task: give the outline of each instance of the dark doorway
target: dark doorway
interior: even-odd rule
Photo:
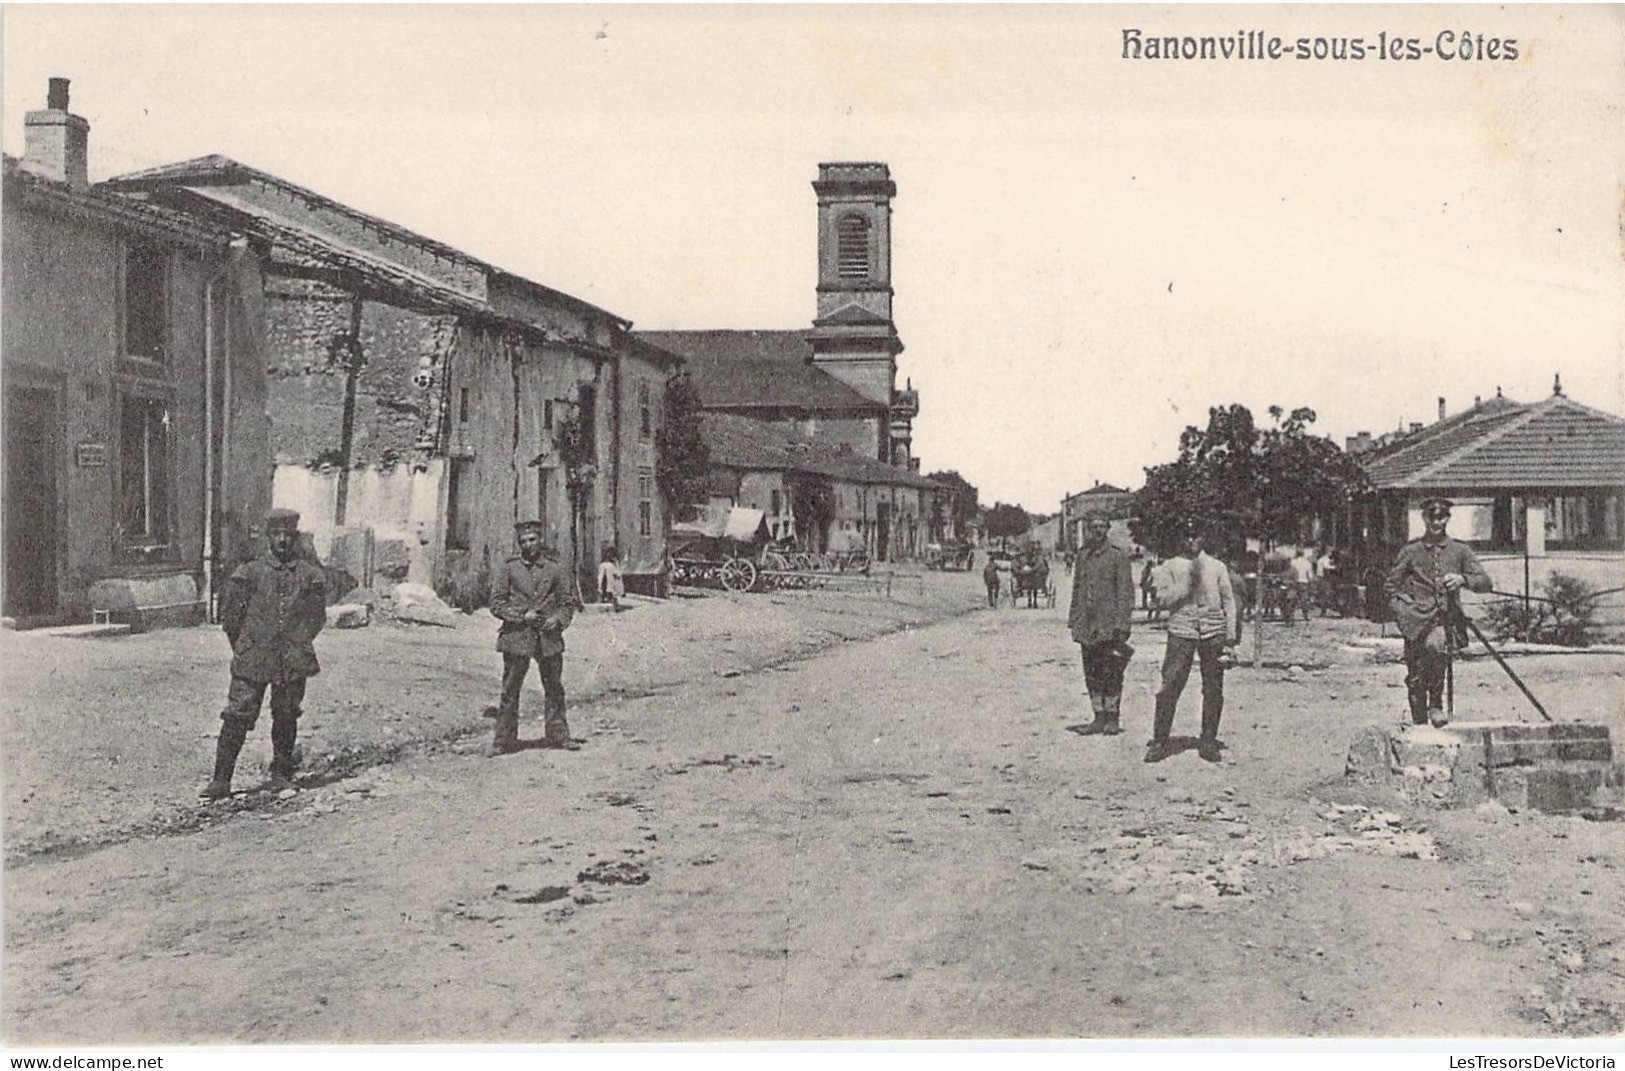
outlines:
[[[4,541],[5,559],[4,614],[17,617],[51,614],[57,609],[57,554],[58,538],[56,458],[56,401],[50,390],[19,388],[7,392],[5,399]]]
[[[881,502],[876,505],[876,559],[883,561],[891,561],[890,546],[891,520],[889,503]]]

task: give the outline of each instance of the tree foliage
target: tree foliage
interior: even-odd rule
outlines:
[[[1331,440],[1307,433],[1317,414],[1304,406],[1287,412],[1277,405],[1268,409],[1273,425],[1260,430],[1247,406],[1234,404],[1210,409],[1206,427],[1187,426],[1180,438],[1178,459],[1146,470],[1146,481],[1134,500],[1132,531],[1136,540],[1161,555],[1178,550],[1187,521],[1225,534],[1229,545],[1212,548],[1219,553],[1234,553],[1248,536],[1276,543],[1301,539],[1314,516],[1331,514],[1370,487],[1360,466]]]
[[[675,515],[680,517],[706,499],[710,454],[701,431],[698,392],[686,371],[669,379],[665,387],[662,425],[656,432],[656,481]]]
[[[835,494],[832,478],[824,474],[800,472],[785,473],[785,480],[799,543],[806,549],[822,551],[829,525],[835,518]]]
[[[929,474],[927,478],[943,488],[934,495],[931,516],[933,538],[939,538],[950,520],[956,537],[964,540],[980,510],[978,488],[967,481],[955,470],[947,470]]]
[[[984,522],[985,532],[989,538],[1017,538],[1026,534],[1032,529],[1032,518],[1020,505],[998,502],[986,512]]]

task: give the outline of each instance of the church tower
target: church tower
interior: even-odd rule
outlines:
[[[892,319],[891,252],[891,201],[897,191],[884,162],[820,163],[818,180],[813,183],[818,205],[818,259],[817,313],[810,336],[814,365],[847,384],[863,396],[888,407],[889,423],[877,444],[881,459],[907,467],[912,418],[917,408],[917,393],[895,389],[896,356],[904,349]]]

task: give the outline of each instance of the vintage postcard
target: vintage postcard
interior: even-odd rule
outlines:
[[[1625,16],[1619,6],[587,5],[128,5],[7,5],[3,17],[4,800],[3,1042],[18,1053],[303,1046],[906,1041],[1237,1046],[1275,1039],[1461,1052],[1488,1038],[1606,1068],[1625,1013]]]

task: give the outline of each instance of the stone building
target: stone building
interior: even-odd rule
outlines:
[[[924,477],[863,456],[845,445],[820,442],[789,428],[735,414],[708,412],[701,416],[704,437],[711,452],[711,505],[713,512],[734,506],[762,510],[772,539],[791,540],[812,551],[860,550],[885,561],[917,556],[926,540],[930,503],[937,486]]]
[[[897,475],[891,483],[854,483],[846,515],[831,529],[803,534],[818,544],[850,531],[864,540],[873,557],[913,556],[924,543],[921,517],[929,518],[932,485],[917,476],[919,465],[912,452],[912,425],[919,408],[918,394],[909,383],[897,387],[897,357],[904,349],[892,317],[891,204],[897,190],[884,163],[823,163],[813,185],[817,201],[818,252],[815,318],[808,329],[643,331],[640,337],[685,359],[707,415],[734,419],[706,421],[709,432],[727,435],[727,443],[707,441],[715,453],[722,444],[743,464],[744,421],[756,422],[771,433],[751,438],[764,457],[776,456],[778,442],[805,442],[843,449],[851,456],[887,467]],[[772,483],[782,469],[769,467],[745,482]],[[736,466],[719,480],[724,486],[735,480]]]
[[[202,621],[223,570],[253,554],[252,527],[271,502],[259,255],[226,226],[90,186],[87,169],[89,124],[69,110],[68,80],[52,78],[46,108],[26,113],[26,156],[4,159],[3,234],[3,310],[5,614],[17,624],[89,622],[96,613],[139,627]]]
[[[424,582],[462,606],[483,604],[492,572],[513,552],[513,522],[538,516],[562,558],[590,573],[604,544],[617,544],[628,572],[656,571],[664,559],[665,515],[654,481],[654,448],[667,380],[679,359],[633,337],[623,318],[273,175],[217,155],[133,173],[110,181],[107,187],[250,237],[267,263],[263,298],[276,503],[300,510],[323,555],[364,582],[380,578]]]

